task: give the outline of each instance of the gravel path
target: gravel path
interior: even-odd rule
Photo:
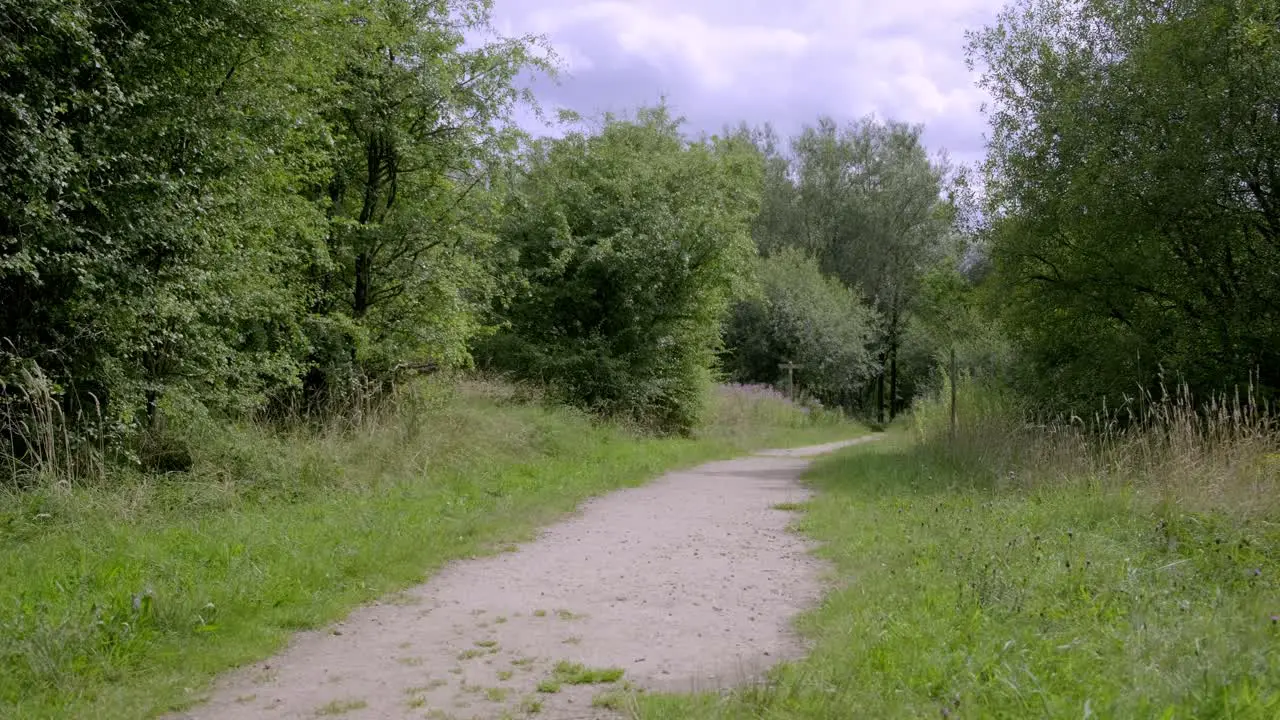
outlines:
[[[645,487],[620,491],[588,502],[577,515],[544,531],[536,541],[499,556],[455,563],[422,585],[357,611],[330,629],[300,634],[280,656],[229,675],[215,689],[208,703],[176,718],[220,720],[271,718],[522,718],[538,704],[537,717],[558,720],[619,717],[592,704],[593,697],[629,682],[640,688],[671,691],[705,690],[740,683],[804,649],[789,627],[791,618],[818,599],[821,566],[808,552],[809,544],[786,529],[795,516],[774,506],[804,500],[808,495],[796,479],[812,457],[859,441],[771,452],[669,474]],[[537,692],[538,684],[554,678],[557,662],[624,670],[622,682],[562,686],[558,692]]]

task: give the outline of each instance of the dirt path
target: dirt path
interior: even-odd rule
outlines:
[[[453,564],[425,584],[358,611],[327,631],[300,634],[282,655],[226,677],[206,704],[178,717],[215,720],[262,718],[522,718],[537,702],[539,719],[608,718],[617,716],[592,705],[594,696],[622,684],[563,684],[559,692],[537,692],[539,683],[553,678],[558,661],[624,670],[623,681],[648,689],[686,691],[735,684],[756,675],[775,662],[804,650],[790,629],[790,618],[818,598],[820,567],[801,538],[786,530],[795,516],[774,506],[803,500],[807,494],[796,480],[810,458],[852,442],[765,453],[670,474],[641,488],[620,491],[587,503],[579,514],[544,531],[538,539],[511,553]]]

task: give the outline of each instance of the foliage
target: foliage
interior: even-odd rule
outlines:
[[[262,410],[269,400],[310,403],[323,395],[347,393],[369,375],[381,379],[405,364],[461,365],[494,283],[487,262],[497,206],[486,195],[486,166],[510,145],[509,114],[523,98],[516,75],[551,68],[535,37],[476,42],[488,29],[489,3],[481,0],[203,1],[0,0],[0,171],[6,178],[0,196],[0,453],[28,467],[63,467],[40,454],[41,417],[60,417],[71,455],[128,459],[147,433],[163,432],[163,412],[182,410],[235,417]]]
[[[762,211],[754,226],[754,235],[761,252],[768,255],[788,247],[797,247],[816,257],[822,269],[859,293],[877,316],[875,347],[879,369],[874,382],[862,384],[858,400],[882,416],[887,407],[890,416],[903,407],[900,362],[913,304],[922,275],[940,259],[944,245],[958,227],[954,192],[959,176],[943,158],[932,159],[920,142],[921,127],[869,118],[843,126],[825,116],[793,137],[785,152],[771,127],[751,134],[766,164]],[[851,366],[848,376],[862,375],[864,369]]]
[[[1280,193],[1275,157],[1280,153],[1280,120],[1273,103],[1280,90],[1280,5],[1273,1],[1182,0],[1159,4],[1094,0],[1020,0],[1007,9],[996,24],[971,36],[970,57],[983,71],[983,87],[992,94],[992,141],[987,165],[991,248],[996,270],[991,298],[1023,350],[1022,389],[1057,405],[1080,407],[1154,388],[1162,377],[1185,380],[1199,394],[1246,384],[1253,373],[1269,393],[1280,386],[1280,298],[1274,270],[1280,263]]]
[[[24,413],[16,387],[24,376],[47,375],[67,414],[74,417],[91,408],[105,415],[109,432],[136,423],[139,410],[154,418],[156,403],[168,388],[179,387],[218,409],[252,405],[268,386],[297,375],[295,320],[303,299],[290,268],[296,249],[315,237],[321,218],[305,201],[288,193],[292,158],[265,153],[254,121],[277,110],[262,103],[238,67],[238,58],[275,53],[294,12],[273,3],[134,3],[126,8],[104,3],[41,0],[5,3],[0,44],[0,97],[6,183],[0,195],[0,383],[0,402],[20,416]]]
[[[690,432],[698,423],[719,340],[720,323],[732,297],[741,289],[752,255],[748,224],[758,208],[759,162],[750,148],[734,138],[687,142],[679,134],[679,123],[662,107],[639,111],[633,121],[609,118],[598,134],[577,133],[535,145],[527,158],[529,169],[513,190],[502,242],[514,255],[514,272],[523,284],[502,315],[510,327],[481,351],[489,361],[522,377],[548,383],[566,398],[586,408],[664,431]]]
[[[536,38],[512,38],[468,48],[466,35],[488,30],[487,4],[473,1],[370,0],[342,6],[333,23],[339,41],[333,83],[322,112],[332,171],[323,188],[330,219],[327,241],[327,263],[317,268],[314,307],[337,332],[353,332],[358,339],[354,348],[349,341],[313,358],[330,376],[351,363],[362,372],[391,370],[396,363],[434,361],[451,366],[468,363],[467,344],[479,328],[478,309],[486,303],[493,282],[484,260],[493,245],[497,206],[487,197],[488,167],[513,146],[514,134],[503,127],[516,103],[526,97],[513,82],[521,71],[552,69]]]
[[[862,303],[857,294],[834,277],[823,274],[817,262],[798,249],[786,247],[759,261],[757,273],[761,288],[760,296],[738,302],[725,326],[725,342],[728,350],[723,368],[736,380],[779,384],[787,373],[778,368],[781,363],[792,362],[802,366],[797,372],[804,390],[830,405],[849,406],[878,370],[870,350],[877,324],[874,311]]]

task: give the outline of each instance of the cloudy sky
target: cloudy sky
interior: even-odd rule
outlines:
[[[539,84],[538,96],[546,108],[567,107],[589,115],[604,111],[622,112],[665,96],[693,130],[717,131],[726,124],[771,122],[786,135],[821,114],[851,120],[868,114],[926,124],[926,141],[932,149],[947,148],[957,161],[972,162],[981,158],[985,123],[980,110],[983,98],[964,62],[964,31],[991,22],[1004,0],[496,0],[494,21],[501,34],[536,33],[548,36],[568,70],[558,85]]]

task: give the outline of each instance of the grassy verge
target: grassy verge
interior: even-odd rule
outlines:
[[[171,476],[116,476],[101,487],[46,487],[0,496],[0,717],[141,718],[184,706],[198,698],[216,673],[266,656],[281,647],[291,633],[337,619],[357,604],[419,582],[449,560],[500,550],[599,492],[640,483],[674,467],[742,452],[745,448],[820,442],[857,433],[851,425],[808,417],[791,406],[721,395],[715,420],[700,439],[643,438],[566,409],[519,401],[504,386],[468,382],[459,386],[424,386],[388,411],[351,429],[277,435],[256,427],[211,426],[196,432],[196,465],[191,473]]]
[[[1182,418],[1120,437],[1091,439],[1063,428],[980,428],[948,444],[931,432],[901,432],[818,462],[807,478],[821,492],[808,506],[802,529],[826,544],[822,554],[834,563],[837,585],[818,609],[803,617],[799,626],[816,643],[809,658],[776,669],[768,680],[725,696],[640,696],[636,716],[643,718],[1258,718],[1280,718],[1280,521],[1275,437]]]

